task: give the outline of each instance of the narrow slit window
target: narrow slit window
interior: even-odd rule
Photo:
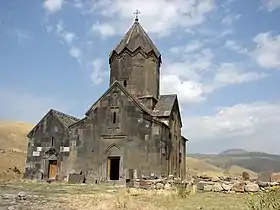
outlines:
[[[116,122],[116,112],[113,112],[113,124],[117,123]]]
[[[54,146],[54,137],[51,137],[51,146]]]
[[[127,80],[124,80],[124,87],[128,86],[127,85]]]

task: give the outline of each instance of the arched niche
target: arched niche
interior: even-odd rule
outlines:
[[[119,145],[115,144],[111,144],[105,151],[106,155],[109,156],[117,156],[121,157],[122,153],[121,155],[121,147],[120,149]]]

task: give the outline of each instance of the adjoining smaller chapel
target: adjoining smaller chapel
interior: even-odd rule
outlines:
[[[160,68],[162,61],[161,54],[142,27],[136,17],[133,24],[118,45],[109,55],[110,73],[109,87],[105,92],[85,113],[84,118],[80,119],[58,111],[51,109],[27,135],[29,140],[26,164],[25,179],[64,179],[68,174],[75,173],[84,174],[88,183],[95,180],[103,181],[116,180],[126,180],[127,170],[134,169],[141,171],[142,176],[149,176],[153,174],[159,177],[165,177],[169,175],[184,178],[186,173],[186,147],[187,139],[181,135],[182,123],[177,94],[160,95]]]

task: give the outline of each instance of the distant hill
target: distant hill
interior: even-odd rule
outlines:
[[[236,177],[241,176],[243,172],[247,172],[251,175],[249,176],[252,177],[257,178],[257,173],[248,169],[239,166],[233,165],[231,166],[226,169],[221,168],[214,165],[201,159],[191,157],[187,157],[187,174],[191,176],[202,175],[207,175],[212,177],[227,176]]]
[[[28,123],[22,122],[0,121],[0,175],[0,179],[11,179],[18,178],[22,176],[19,172],[23,173],[24,172],[26,156],[27,142],[26,133],[32,129],[33,125]]]
[[[236,155],[243,154],[247,153],[247,151],[243,149],[230,149],[225,151],[221,153],[219,154],[221,155]]]
[[[248,169],[257,173],[265,171],[269,171],[278,172],[280,171],[280,155],[271,154],[260,152],[248,152],[244,150],[240,149],[236,149],[232,150],[228,150],[217,155],[197,154],[188,154],[189,157],[196,158],[205,162],[213,165],[219,168],[221,168],[225,170],[229,169],[233,165]]]

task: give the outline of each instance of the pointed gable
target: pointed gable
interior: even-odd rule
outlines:
[[[151,115],[150,111],[140,102],[139,102],[137,98],[136,98],[131,94],[117,81],[115,81],[103,95],[92,105],[86,113],[85,115],[88,116],[92,110],[94,110],[106,96],[109,92],[111,92],[114,87],[117,87],[126,95],[133,101],[136,106],[144,112],[150,115]]]
[[[119,54],[125,49],[127,49],[132,52],[140,48],[145,52],[148,53],[153,52],[156,56],[157,58],[161,58],[161,54],[160,53],[147,34],[143,28],[137,20],[136,20],[132,26],[125,35],[124,37],[115,49],[111,53],[109,57],[111,58],[111,57],[114,52],[118,54]]]
[[[58,119],[65,128],[67,128],[71,125],[79,121],[80,119],[77,118],[72,116],[56,110],[52,109],[50,109],[48,113],[41,119],[27,135],[27,137],[31,137],[30,136],[36,129],[40,123],[50,115],[52,115],[58,118]]]

